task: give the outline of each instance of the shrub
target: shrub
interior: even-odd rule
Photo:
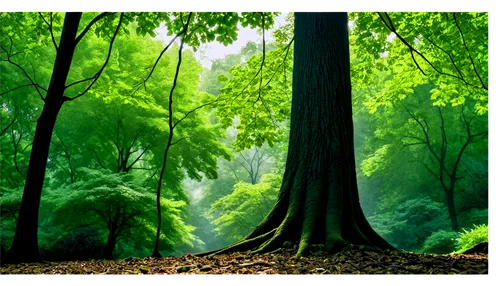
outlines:
[[[104,243],[100,236],[97,227],[82,227],[65,234],[54,242],[51,247],[43,252],[42,256],[44,260],[58,261],[79,260],[102,259],[103,255]]]
[[[440,230],[433,233],[428,237],[425,240],[422,247],[419,252],[427,253],[444,254],[452,252],[455,248],[455,240],[458,236],[456,232],[450,231]]]
[[[467,230],[464,229],[459,235],[459,236],[456,240],[457,244],[458,244],[456,253],[461,253],[475,246],[480,243],[484,242],[488,242],[488,225],[482,224],[483,225],[476,226],[473,229]]]
[[[435,232],[450,227],[446,207],[441,203],[436,202],[427,197],[409,200],[398,205],[394,211],[368,217],[368,221],[379,234],[390,243],[397,248],[409,251],[414,251],[418,250],[423,246],[425,239]]]

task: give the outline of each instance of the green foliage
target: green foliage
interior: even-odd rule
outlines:
[[[128,237],[122,242],[126,244],[133,241],[138,249],[152,245],[152,239],[155,233],[156,213],[155,209],[156,201],[154,191],[140,186],[132,175],[121,173],[113,173],[109,171],[103,171],[83,169],[84,175],[80,181],[66,186],[62,189],[54,192],[50,201],[57,206],[54,212],[54,222],[69,227],[81,227],[85,225],[99,226],[101,234],[116,231],[120,238]],[[171,252],[176,247],[192,243],[193,238],[192,234],[193,228],[183,223],[181,208],[185,206],[185,202],[161,199],[161,206],[163,211],[162,238],[161,249]],[[62,192],[70,195],[61,197]]]
[[[459,237],[456,240],[457,244],[457,248],[456,252],[461,253],[475,246],[480,243],[484,242],[488,242],[488,225],[483,224],[474,227],[473,229],[468,230],[464,229],[463,231],[459,233]]]
[[[230,241],[235,241],[241,239],[248,234],[265,217],[272,207],[277,197],[281,181],[281,176],[274,174],[265,174],[260,183],[253,185],[248,183],[242,182],[237,183],[234,187],[232,193],[216,201],[212,206],[210,210],[212,221],[216,227],[217,233]]]
[[[369,86],[373,84],[375,71],[380,70],[389,72],[390,76],[386,77],[381,91],[374,100],[368,102],[372,111],[381,106],[387,106],[410,95],[417,85],[430,81],[436,83],[431,92],[434,105],[443,107],[447,105],[458,106],[463,104],[465,98],[472,98],[476,102],[475,109],[479,114],[483,114],[487,111],[488,53],[488,13],[434,13],[392,12],[387,14],[383,13],[352,13],[350,17],[354,24],[350,34],[352,51],[355,56],[354,60],[357,64],[353,71],[353,81],[355,86]],[[414,51],[411,55],[408,47],[398,38],[393,33],[390,37],[391,30],[384,24],[383,19],[390,27],[389,18],[395,29],[404,40],[423,55],[425,60]],[[422,71],[415,64],[417,63]]]
[[[463,213],[459,216],[459,219],[461,223],[462,228],[471,228],[475,226],[476,225],[488,224],[488,209],[477,209],[473,208]]]
[[[424,198],[410,199],[396,206],[395,209],[389,212],[368,217],[368,220],[375,230],[397,248],[411,251],[419,249],[426,239],[434,232],[446,229],[450,229],[450,225],[448,221],[448,215],[443,204],[434,201],[428,197],[422,197]]]
[[[440,230],[433,233],[428,237],[425,240],[422,247],[419,251],[425,253],[445,254],[449,253],[453,251],[455,246],[454,243],[457,237],[457,233],[450,231]]]

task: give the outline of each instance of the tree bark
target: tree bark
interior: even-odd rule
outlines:
[[[7,260],[11,262],[17,262],[21,261],[26,262],[39,260],[38,242],[37,235],[39,210],[43,184],[51,139],[57,116],[64,101],[64,94],[65,86],[76,44],[75,39],[82,13],[66,13],[60,43],[44,105],[42,112],[37,122],[26,178],[25,186],[15,232],[13,243],[8,253]]]
[[[117,239],[117,232],[115,229],[111,229],[109,234],[107,240],[106,244],[104,248],[104,252],[103,254],[105,259],[110,260],[114,259],[113,258],[113,252],[116,245]]]
[[[306,255],[312,244],[321,244],[330,252],[338,251],[350,244],[362,245],[380,249],[394,249],[370,227],[360,207],[355,169],[350,72],[347,13],[295,13],[294,68],[290,138],[285,172],[278,200],[269,214],[253,232],[242,241],[210,254],[249,250],[259,253],[269,252],[290,244],[298,246],[297,255]]]

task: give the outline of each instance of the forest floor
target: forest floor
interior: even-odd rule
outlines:
[[[323,254],[313,255],[306,257],[295,257],[293,251],[286,250],[266,255],[252,255],[244,253],[225,254],[211,257],[200,257],[190,254],[181,257],[151,258],[131,258],[115,261],[73,261],[20,264],[8,264],[0,267],[0,274],[488,274],[488,254],[437,255],[431,254],[418,254],[407,252],[389,252],[383,253],[360,250],[349,250],[330,255]]]

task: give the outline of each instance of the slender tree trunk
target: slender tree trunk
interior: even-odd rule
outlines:
[[[459,229],[458,224],[456,211],[455,207],[454,196],[454,191],[455,190],[451,189],[446,192],[447,205],[450,218],[451,222],[452,230],[456,232],[458,232]]]
[[[298,246],[297,255],[307,254],[312,244],[323,244],[328,251],[337,251],[349,244],[363,245],[383,249],[394,249],[370,227],[360,207],[355,171],[350,72],[347,18],[347,13],[295,13],[294,66],[291,123],[289,146],[286,168],[278,200],[271,212],[251,234],[243,240],[221,250],[211,253],[221,253],[253,249],[257,253],[268,252],[290,244]]]
[[[113,252],[116,245],[117,239],[117,232],[115,229],[111,229],[109,234],[107,240],[104,250],[104,258],[108,260],[112,260],[113,258]]]
[[[35,261],[39,260],[38,243],[37,236],[39,209],[45,173],[51,139],[57,116],[64,101],[64,96],[65,84],[69,71],[76,44],[75,39],[82,13],[67,13],[65,17],[60,43],[43,109],[39,119],[38,117],[27,173],[26,180],[13,243],[8,254],[7,260],[13,262],[24,261],[22,262]]]

